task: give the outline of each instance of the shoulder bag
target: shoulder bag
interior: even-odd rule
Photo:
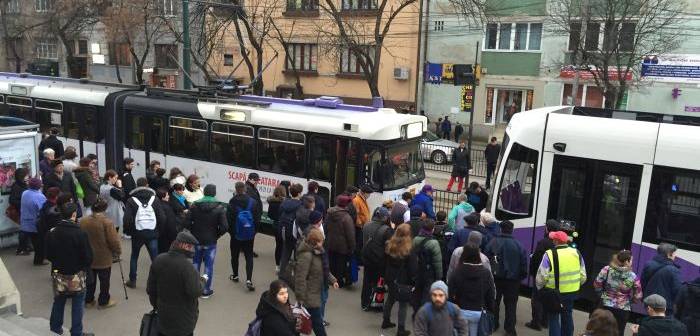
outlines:
[[[61,274],[56,270],[51,273],[52,279],[53,291],[55,296],[73,296],[85,291],[86,287],[86,279],[87,277],[85,271],[79,271],[78,273],[74,274],[67,275]]]
[[[554,273],[555,287],[554,289],[545,287],[539,290],[538,295],[541,303],[545,312],[555,314],[561,313],[562,309],[561,298],[559,290],[559,264],[557,248],[555,246],[552,250],[553,259],[552,264]]]

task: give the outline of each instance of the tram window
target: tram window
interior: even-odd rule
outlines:
[[[99,124],[98,120],[97,107],[90,105],[75,105],[75,108],[82,109],[84,123],[83,126],[83,132],[82,137],[84,141],[96,142],[96,143],[102,140],[102,132],[98,132]]]
[[[511,150],[505,164],[504,172],[501,178],[501,184],[498,197],[497,214],[498,218],[510,219],[525,218],[532,215],[534,200],[534,195],[533,195],[536,178],[538,151],[527,148],[517,143],[513,143]]]
[[[80,124],[82,120],[78,113],[78,110],[73,108],[73,106],[68,106],[63,114],[62,121],[64,129],[64,135],[69,138],[74,139],[80,139]]]
[[[367,172],[368,179],[370,183],[375,190],[381,190],[381,186],[387,174],[383,174],[382,167],[382,158],[381,153],[379,149],[371,149],[366,157],[367,159],[367,166],[368,174]]]
[[[144,132],[140,129],[143,122],[144,117],[140,115],[132,114],[128,114],[128,132],[128,141],[127,145],[132,149],[141,150],[146,150]]]
[[[62,117],[63,105],[61,102],[51,101],[36,99],[34,103],[35,105],[35,110],[36,120],[40,127],[40,131],[44,133],[48,133],[49,129],[56,126],[60,127]]]
[[[661,242],[671,242],[683,248],[700,252],[700,172],[682,169],[656,166],[653,170],[644,228],[643,241],[657,244]]]
[[[207,122],[203,120],[171,117],[169,123],[169,154],[181,156],[194,159],[206,160],[208,157],[208,143]]]
[[[2,95],[0,95],[0,115],[6,116],[7,114],[8,116],[7,105],[4,104],[4,96]]]
[[[304,176],[305,150],[305,137],[303,133],[262,128],[258,132],[258,163],[260,169],[272,172],[298,176]]]
[[[329,181],[331,180],[331,167],[334,161],[333,158],[333,152],[335,149],[335,140],[330,138],[315,136],[310,141],[310,158],[309,162],[310,166],[310,177],[318,180]],[[346,158],[338,158],[345,160]]]
[[[212,161],[244,167],[252,167],[254,162],[254,146],[253,141],[254,135],[254,131],[252,127],[214,122],[212,125],[211,144],[212,143],[211,157]]]
[[[24,119],[35,122],[37,121],[32,118],[32,102],[31,98],[11,96],[6,96],[7,111],[9,116],[16,117]]]
[[[164,153],[165,147],[165,127],[164,123],[162,119],[158,117],[152,117],[150,123],[151,127],[149,131],[150,135],[150,140],[149,149],[151,152]]]

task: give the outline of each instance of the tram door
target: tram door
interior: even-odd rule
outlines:
[[[165,127],[164,120],[160,117],[144,115],[130,114],[127,122],[129,123],[128,128],[129,135],[128,144],[129,150],[124,153],[125,157],[129,156],[135,160],[136,166],[132,172],[135,179],[146,176],[147,169],[151,160],[157,160],[161,162],[161,167],[167,167],[164,154],[165,132]]]
[[[613,254],[622,249],[630,249],[641,180],[642,166],[581,158],[576,158],[556,155],[553,164],[551,186],[549,198],[548,217],[571,222],[574,226],[578,235],[574,242],[584,258],[588,279],[581,291],[581,297],[589,302],[595,302],[596,296],[591,284],[603,266],[608,265]]]
[[[334,186],[334,195],[340,195],[348,186],[357,184],[358,164],[358,142],[353,140],[340,138],[336,140],[336,155],[333,186]]]

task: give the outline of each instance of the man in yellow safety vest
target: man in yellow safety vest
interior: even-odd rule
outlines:
[[[561,313],[549,313],[549,336],[572,336],[574,329],[573,318],[572,313],[574,300],[578,297],[579,288],[586,282],[586,271],[583,258],[578,250],[567,245],[569,237],[565,232],[561,231],[550,232],[549,237],[555,244],[555,248],[547,251],[543,258],[538,270],[536,277],[536,285],[538,290],[545,287],[553,289],[558,288],[560,295],[560,301],[562,306]],[[555,269],[557,264],[558,270]]]

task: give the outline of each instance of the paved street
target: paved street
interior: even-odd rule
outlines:
[[[257,292],[251,293],[246,291],[243,284],[234,284],[227,279],[230,273],[229,256],[229,240],[227,234],[218,241],[219,251],[215,267],[214,296],[207,300],[200,299],[200,315],[195,334],[211,336],[226,335],[241,335],[245,332],[247,325],[254,317],[254,312],[260,296],[274,276],[274,264],[273,255],[274,239],[267,236],[259,236],[256,242],[256,250],[261,256],[255,260],[254,281],[257,286]],[[120,302],[116,307],[106,310],[88,309],[85,316],[86,330],[93,331],[99,336],[137,335],[141,316],[150,309],[145,292],[145,283],[150,262],[145,251],[142,251],[139,270],[139,276],[136,289],[129,289],[129,300],[125,302],[118,266],[112,268],[112,296]],[[21,293],[24,315],[30,317],[50,317],[51,293],[49,279],[49,266],[33,267],[31,257],[16,257],[13,249],[0,250],[0,256],[10,272]],[[327,308],[327,320],[332,323],[327,333],[334,336],[383,335],[394,335],[395,329],[382,332],[380,328],[381,318],[380,314],[361,311],[359,301],[359,286],[352,290],[332,290]],[[529,300],[521,297],[518,312],[518,335],[546,335],[535,332],[523,327],[530,313]],[[575,316],[578,334],[587,319],[585,313],[577,312]],[[123,241],[124,256],[127,260],[130,253],[130,241]],[[65,322],[69,321],[68,308]],[[128,260],[123,266],[128,268]],[[496,335],[502,335],[500,330]]]

